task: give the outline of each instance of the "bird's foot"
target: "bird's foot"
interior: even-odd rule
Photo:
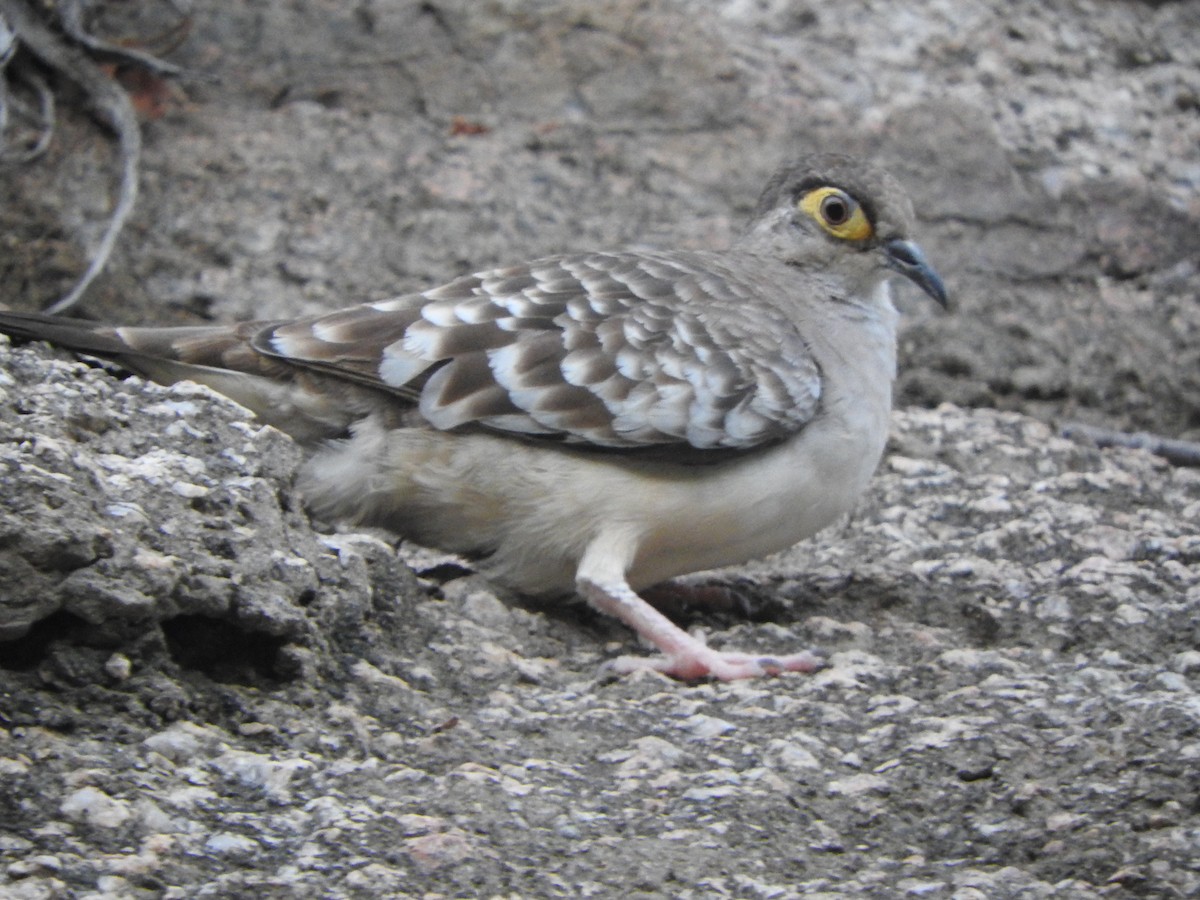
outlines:
[[[622,656],[612,661],[611,668],[622,675],[641,670],[654,670],[682,680],[694,680],[710,677],[725,681],[777,675],[787,672],[811,673],[822,667],[823,661],[813,653],[804,651],[783,656],[772,656],[720,651],[710,648],[693,638],[695,645],[678,649],[671,654],[648,657]]]
[[[813,672],[822,665],[819,658],[808,652],[777,656],[721,651],[709,647],[699,638],[684,631],[631,589],[623,578],[613,577],[603,580],[581,575],[576,582],[580,593],[598,609],[619,619],[660,650],[662,655],[651,657],[621,657],[611,664],[612,669],[621,673],[650,669],[685,680],[713,677],[725,681],[779,674],[790,671]]]

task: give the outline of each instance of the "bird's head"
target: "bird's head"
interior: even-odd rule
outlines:
[[[819,155],[780,169],[765,187],[741,245],[744,249],[781,259],[787,263],[837,275],[853,283],[873,283],[893,273],[906,277],[945,308],[948,299],[942,280],[909,235],[914,219],[912,205],[902,186],[886,172],[844,155]]]

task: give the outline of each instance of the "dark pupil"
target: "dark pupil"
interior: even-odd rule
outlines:
[[[822,212],[827,221],[832,225],[840,225],[845,223],[849,217],[849,206],[843,199],[836,197],[828,197],[822,204]]]

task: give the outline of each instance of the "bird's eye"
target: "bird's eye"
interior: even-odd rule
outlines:
[[[834,227],[843,225],[850,218],[850,208],[848,204],[842,197],[835,195],[826,197],[821,203],[820,212],[826,223]]]
[[[863,241],[873,236],[874,232],[872,224],[858,202],[843,190],[830,186],[810,190],[799,199],[800,208],[830,234],[840,239],[851,241]]]

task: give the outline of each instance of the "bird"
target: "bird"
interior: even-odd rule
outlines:
[[[851,510],[881,460],[889,427],[899,322],[889,285],[905,278],[946,308],[945,283],[910,236],[916,217],[904,188],[882,169],[843,154],[813,154],[783,166],[769,179],[743,233],[724,250],[647,249],[566,253],[462,275],[435,287],[308,317],[174,327],[116,326],[30,313],[0,312],[0,332],[115,361],[136,374],[167,384],[189,378],[228,396],[308,450],[297,483],[309,511],[324,520],[385,528],[406,539],[461,555],[491,580],[530,598],[578,597],[623,622],[657,650],[654,655],[625,654],[609,663],[619,673],[650,669],[681,679],[729,680],[816,670],[822,661],[809,650],[773,655],[714,649],[660,612],[641,594],[670,578],[760,558],[809,538]]]

